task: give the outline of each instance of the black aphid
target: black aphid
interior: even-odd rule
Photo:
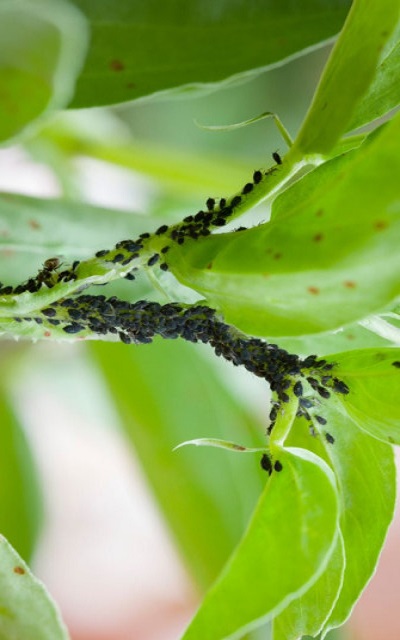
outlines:
[[[122,262],[124,259],[124,254],[118,253],[113,257],[112,262],[115,263]]]
[[[209,211],[212,211],[214,209],[215,205],[215,199],[210,197],[210,198],[207,199],[206,204],[207,207]]]
[[[315,415],[315,418],[318,423],[322,425],[323,425],[327,424],[327,420],[321,416],[317,415]]]
[[[125,275],[125,279],[131,281],[135,280],[135,275],[131,273],[129,273]]]
[[[307,409],[308,408],[310,408],[314,406],[314,404],[310,399],[306,398],[300,398],[299,402],[301,406]]]
[[[260,170],[256,170],[253,175],[253,180],[255,184],[257,184],[261,182],[262,178],[262,173]]]
[[[164,254],[168,252],[170,248],[170,246],[166,246],[161,249],[161,253]]]
[[[336,378],[333,378],[333,388],[335,392],[343,394],[348,394],[349,392],[349,387],[342,381]]]
[[[226,205],[226,200],[225,198],[221,198],[219,202],[219,206],[222,210]]]
[[[393,363],[392,361],[392,366],[393,366],[400,369],[400,361],[394,361]]]
[[[274,470],[278,472],[282,471],[283,467],[280,461],[276,460],[274,464]]]
[[[329,432],[325,433],[325,437],[328,443],[330,444],[334,444],[335,440],[333,436],[329,433],[327,433]]]
[[[147,264],[148,266],[152,266],[156,264],[159,259],[159,254],[157,253],[155,253],[148,259]]]
[[[42,310],[42,314],[50,318],[56,316],[57,312],[56,313],[56,309],[52,308],[46,308]]]
[[[109,250],[100,250],[95,253],[95,256],[99,258],[103,257],[109,253]]]
[[[283,164],[282,163],[282,161],[281,157],[278,152],[276,152],[276,151],[272,153],[272,156],[275,162],[279,165]]]
[[[327,399],[330,397],[330,393],[325,387],[319,386],[316,389],[318,393],[322,398]]]
[[[72,270],[76,270],[76,269],[80,263],[81,262],[77,260],[73,262],[72,266]]]
[[[241,203],[242,199],[241,196],[237,195],[235,196],[234,196],[230,203],[233,208],[237,206]]]
[[[303,392],[303,387],[301,382],[299,381],[298,381],[294,384],[293,389],[293,391],[295,395],[295,396],[299,397],[302,396]]]
[[[164,271],[168,271],[168,267],[167,263],[163,263],[161,264],[160,265],[160,269]]]
[[[246,194],[250,193],[253,189],[254,188],[254,184],[249,182],[244,186],[242,190],[242,194],[246,195]]]
[[[118,335],[121,341],[126,344],[130,344],[131,343],[131,339],[127,334],[123,332],[119,332]]]
[[[77,333],[85,328],[84,326],[77,323],[72,323],[68,325],[67,324],[64,328],[63,326],[64,333],[65,332],[69,334],[73,334]]]
[[[272,465],[270,457],[265,453],[264,453],[260,461],[261,468],[266,471],[270,476],[272,472]]]
[[[155,232],[156,235],[160,235],[164,234],[168,230],[168,226],[164,224],[165,225],[161,225]]]

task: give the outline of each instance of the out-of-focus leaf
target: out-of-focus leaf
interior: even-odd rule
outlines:
[[[17,135],[28,125],[48,110],[65,106],[71,98],[76,77],[80,70],[86,50],[88,39],[86,20],[79,10],[62,0],[21,0],[17,2],[8,1],[0,3],[0,84],[2,89],[0,99],[0,141],[6,140]]]
[[[39,531],[42,518],[42,505],[38,478],[32,456],[25,436],[3,389],[0,386],[0,532],[8,538],[21,556],[27,560],[31,557]]]
[[[261,497],[247,531],[220,577],[210,591],[183,637],[183,640],[201,640],[208,638],[223,640],[241,638],[245,631],[255,628],[278,613],[297,596],[301,596],[318,578],[327,565],[336,544],[338,511],[337,494],[330,469],[322,460],[306,450],[291,448],[278,453],[283,470],[273,472]]]
[[[222,234],[195,241],[187,240],[184,245],[171,251],[171,270],[182,283],[202,293],[211,305],[222,311],[227,321],[248,333],[255,335],[283,336],[308,334],[335,329],[378,311],[395,300],[400,293],[400,204],[400,188],[398,178],[400,163],[398,148],[400,137],[400,116],[396,118],[366,144],[344,156],[335,159],[308,174],[277,198],[270,223],[239,233]]]
[[[11,546],[6,539],[0,536],[0,637],[5,640],[68,640],[69,637],[56,606],[40,581],[32,574],[27,566]]]
[[[347,129],[355,110],[374,78],[383,48],[393,30],[398,25],[400,8],[399,0],[383,0],[377,4],[363,0],[355,0],[350,11],[342,31],[332,52],[309,110],[292,149],[293,154],[327,154],[340,137]]]
[[[30,149],[37,153],[41,145],[46,145],[69,158],[80,156],[87,156],[138,172],[155,179],[160,184],[174,193],[179,192],[188,195],[198,208],[200,204],[198,198],[208,193],[217,193],[226,194],[233,193],[246,178],[249,172],[249,165],[240,158],[221,153],[219,158],[215,153],[207,154],[196,149],[190,152],[171,147],[167,148],[161,143],[139,140],[124,127],[116,126],[115,121],[104,115],[103,110],[97,110],[95,114],[90,110],[64,112],[43,128],[35,140],[30,141]],[[193,212],[189,210],[183,213],[182,217]]]
[[[155,340],[153,344],[138,346],[99,344],[90,345],[115,399],[127,437],[134,445],[148,479],[170,527],[189,566],[200,585],[208,586],[218,573],[241,535],[265,480],[265,474],[259,466],[259,456],[234,456],[229,452],[205,448],[187,448],[173,452],[173,448],[184,440],[194,437],[215,437],[246,442],[251,446],[263,446],[263,431],[233,397],[229,394],[212,367],[197,351],[202,348],[179,341],[174,342]]]
[[[87,16],[92,28],[93,36],[86,64],[79,80],[72,107],[83,107],[121,102],[160,92],[162,96],[192,94],[226,85],[225,78],[235,75],[234,81],[251,76],[256,68],[260,71],[333,36],[340,30],[349,7],[349,0],[332,0],[328,1],[304,0],[300,4],[285,0],[249,4],[243,0],[233,3],[226,0],[216,3],[212,0],[181,0],[134,2],[98,0],[94,3],[90,0],[74,0]]]
[[[1,258],[0,277],[1,281],[8,284],[15,284],[28,277],[36,275],[38,269],[42,267],[44,259],[54,256],[59,256],[61,260],[72,261],[76,259],[89,258],[99,249],[110,246],[123,238],[135,237],[141,232],[159,224],[159,221],[129,212],[107,209],[86,204],[55,199],[44,199],[5,193],[0,195],[0,254]]]

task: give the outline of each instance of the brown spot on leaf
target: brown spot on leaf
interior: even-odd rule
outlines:
[[[128,89],[132,89],[136,88],[136,84],[134,82],[130,82],[126,84],[126,86]]]
[[[14,572],[15,573],[19,575],[24,575],[26,572],[24,568],[20,566],[15,566],[13,570]]]
[[[321,217],[324,213],[323,209],[319,209],[316,213],[316,215],[315,213],[316,217]]]
[[[318,233],[314,236],[313,237],[313,241],[316,242],[320,242],[324,237],[322,233]]]
[[[213,263],[211,262],[209,262],[206,267],[207,269],[211,269],[213,265]]]
[[[4,229],[0,231],[0,236],[5,238],[9,236],[9,234],[8,230]]]
[[[354,340],[355,338],[355,336],[353,334],[349,333],[350,334],[346,334],[346,338],[349,340]]]
[[[314,286],[311,286],[307,288],[308,292],[314,295],[318,295],[320,293],[320,289]]]
[[[44,334],[45,337],[49,337],[51,336],[51,332],[49,331],[45,331]]]
[[[37,220],[32,219],[28,220],[28,222],[29,226],[34,230],[37,230],[41,228],[41,225],[36,221]]]
[[[344,283],[343,283],[346,288],[352,289],[356,288],[357,285],[356,284],[354,281],[344,281]]]
[[[388,224],[386,221],[382,220],[375,221],[374,226],[374,227],[377,231],[381,231],[387,228]]]
[[[273,257],[276,261],[277,260],[281,259],[282,255],[280,252],[278,252],[274,254]]]
[[[110,65],[109,65],[111,70],[117,72],[123,71],[125,69],[125,65],[124,64],[121,60],[115,59],[110,61]]]

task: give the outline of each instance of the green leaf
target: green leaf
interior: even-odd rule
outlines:
[[[0,637],[5,640],[23,639],[36,640],[68,640],[69,637],[56,606],[40,581],[32,574],[27,566],[11,546],[6,539],[0,536]]]
[[[318,578],[325,568],[336,545],[338,509],[336,491],[333,478],[327,465],[315,455],[301,449],[280,450],[279,459],[283,467],[280,473],[274,472],[268,481],[246,533],[218,580],[209,592],[183,637],[183,640],[202,640],[207,637],[216,640],[240,638],[246,632],[264,623],[279,612],[296,597],[302,595]]]
[[[290,352],[304,355],[305,356],[314,353],[323,356],[341,351],[350,351],[355,349],[368,348],[377,348],[390,346],[394,346],[389,340],[377,335],[365,327],[357,323],[353,323],[343,328],[343,330],[303,336],[283,338],[279,337],[279,346]]]
[[[0,421],[1,425],[0,434],[0,530],[12,543],[22,557],[28,560],[33,553],[42,520],[42,507],[38,476],[27,440],[17,419],[13,412],[4,390],[0,387]]]
[[[355,129],[364,125],[382,116],[397,106],[400,102],[400,85],[398,81],[400,70],[400,31],[398,27],[384,49],[383,54],[374,79],[362,101],[359,103],[349,126],[349,130]]]
[[[211,305],[222,311],[227,321],[244,331],[254,335],[282,336],[309,334],[335,329],[381,310],[400,294],[400,253],[398,249],[400,233],[400,185],[397,177],[400,172],[400,158],[398,151],[400,136],[400,116],[394,120],[358,149],[326,163],[297,182],[280,196],[274,205],[271,222],[240,233],[221,234],[194,241],[188,240],[182,247],[171,249],[171,270],[182,283],[202,293]]]
[[[0,6],[0,83],[2,90],[0,101],[0,141],[9,139],[19,134],[28,125],[49,110],[65,106],[72,96],[75,80],[82,64],[88,40],[86,21],[78,10],[66,2],[59,0],[21,0],[17,2],[3,2]]]
[[[378,3],[367,0],[355,0],[339,37],[329,59],[309,110],[294,144],[293,154],[327,154],[339,138],[347,129],[355,110],[372,81],[379,63],[382,50],[391,33],[398,23],[400,7],[399,0],[383,0]]]
[[[345,568],[345,556],[342,535],[338,535],[336,546],[324,571],[318,579],[304,595],[292,601],[284,611],[273,620],[273,640],[296,640],[305,635],[316,637],[321,630],[325,622],[332,610],[342,585]]]
[[[77,85],[77,90],[72,107],[85,107],[127,101],[157,93],[164,96],[197,94],[245,79],[267,68],[290,56],[316,45],[337,33],[340,29],[349,6],[348,0],[332,0],[325,2],[305,0],[300,4],[287,1],[249,4],[243,0],[233,3],[226,0],[217,4],[212,0],[193,0],[189,3],[184,0],[151,0],[144,3],[101,0],[74,0],[90,20],[93,36],[87,61]],[[227,82],[220,82],[234,73],[235,77]]]
[[[330,617],[325,626],[325,631],[343,624],[349,616],[354,605],[373,574],[393,515],[395,505],[396,475],[392,447],[375,439],[359,430],[351,420],[329,402],[323,414],[328,420],[327,426],[322,429],[316,421],[315,428],[319,429],[337,479],[342,507],[340,521],[340,526],[345,546],[346,566],[341,592]],[[326,431],[335,438],[334,444],[328,443],[325,438]]]
[[[265,447],[263,430],[227,391],[213,367],[202,355],[205,348],[180,341],[173,342],[156,339],[152,344],[140,346],[113,345],[97,343],[90,346],[116,402],[126,435],[134,446],[148,480],[190,570],[201,587],[209,586],[221,569],[228,556],[240,538],[265,480],[265,473],[260,469],[259,456],[233,456],[228,452],[200,447],[195,449],[189,448],[173,452],[174,447],[188,438],[213,436],[222,439],[232,438],[256,447]]]
[[[345,410],[356,424],[362,429],[371,435],[385,442],[400,444],[400,349],[395,348],[366,349],[331,355],[328,359],[338,363],[335,374],[348,385],[350,392],[347,396],[339,396]]]

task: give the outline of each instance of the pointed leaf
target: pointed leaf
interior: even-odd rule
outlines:
[[[259,626],[283,609],[292,599],[306,591],[324,570],[336,544],[337,522],[338,515],[336,490],[329,468],[319,458],[301,449],[281,450],[280,457],[282,470],[273,472],[260,499],[246,534],[219,578],[208,594],[185,634],[182,640],[203,640],[208,637],[217,640],[240,638],[244,632]],[[251,584],[251,597],[247,594]]]
[[[224,449],[230,451],[244,453],[252,453],[256,452],[265,451],[265,447],[256,447],[258,448],[251,447],[247,447],[225,440],[213,438],[199,438],[186,441],[181,443],[174,448],[174,452],[175,451],[185,446],[191,445],[198,446],[212,447]]]

